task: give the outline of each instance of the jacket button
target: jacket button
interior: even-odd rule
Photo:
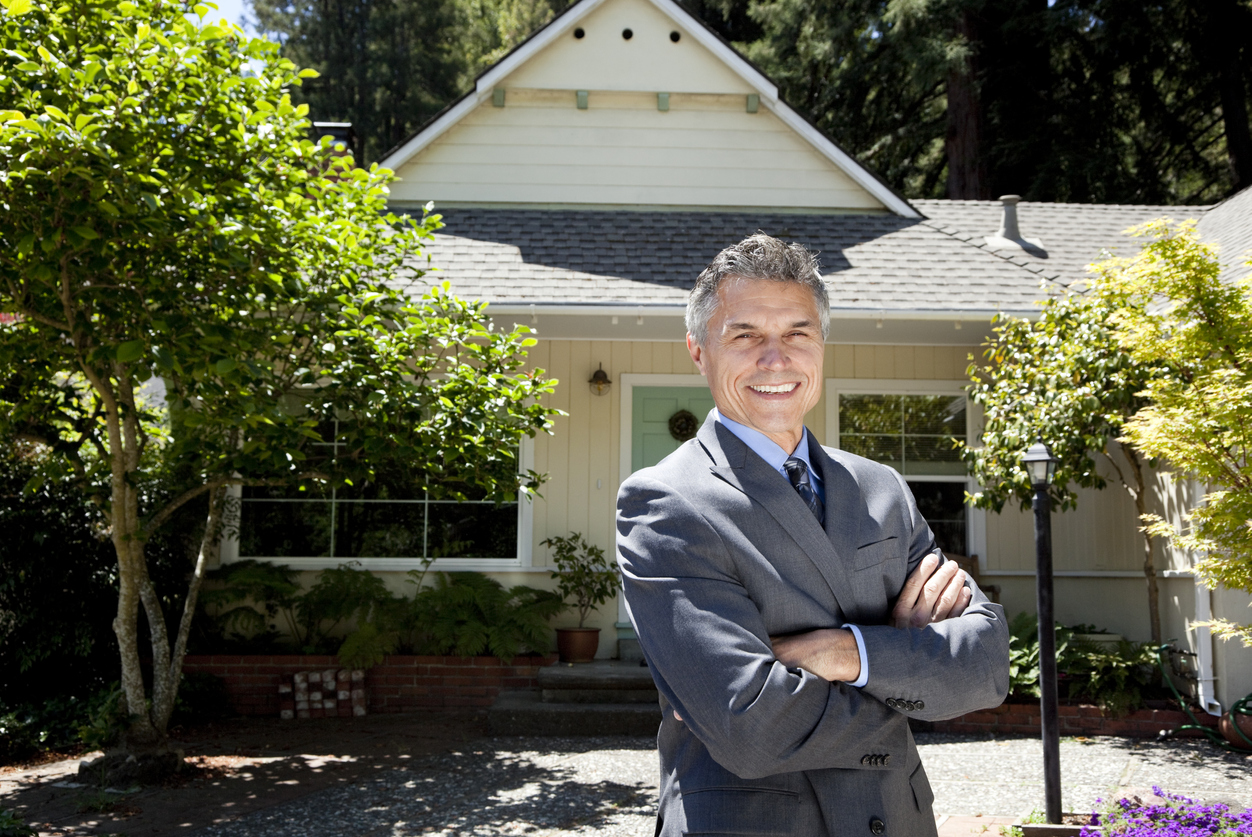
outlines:
[[[875,835],[882,835],[885,831],[885,823],[879,818],[875,817],[870,820],[869,827],[870,832]]]
[[[917,705],[911,701],[907,701],[906,704],[906,711],[916,711]]]
[[[863,765],[869,765],[871,761],[871,756],[868,754],[862,756],[861,763]]]
[[[919,711],[924,710],[925,706],[924,702],[919,699],[916,703],[916,709]]]
[[[890,759],[890,754],[884,754],[882,757],[882,766],[888,766]]]
[[[888,707],[893,709],[897,708],[898,701],[892,698],[887,698],[885,703]]]

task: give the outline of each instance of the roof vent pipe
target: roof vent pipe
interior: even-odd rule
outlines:
[[[1004,195],[999,198],[1003,205],[1003,212],[1000,227],[996,235],[1000,238],[1011,240],[1022,240],[1017,217],[1017,204],[1022,198],[1018,195]]]
[[[1011,253],[1024,252],[1035,258],[1048,258],[1042,240],[1031,238],[1024,238],[1020,231],[1017,214],[1017,205],[1022,198],[1018,195],[1005,195],[1000,197],[1003,208],[1000,226],[996,233],[987,237],[985,241],[986,246],[993,250]]]

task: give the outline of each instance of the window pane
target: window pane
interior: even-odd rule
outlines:
[[[965,397],[943,395],[941,396],[906,396],[902,398],[903,418],[902,424],[905,434],[935,434],[965,436]]]
[[[967,471],[954,445],[955,440],[965,440],[966,401],[963,396],[941,395],[840,395],[840,448],[890,466],[907,475],[963,476]]]
[[[870,433],[899,435],[901,431],[902,409],[902,396],[884,395],[840,395],[840,434]]]
[[[397,557],[423,558],[423,533],[425,504],[418,502],[400,503],[339,501],[336,506],[335,558]]]
[[[960,460],[959,452],[954,446],[952,436],[916,436],[904,438],[905,466],[903,472],[908,475],[947,475],[964,476],[966,472],[965,464]]]
[[[329,502],[313,501],[308,502],[245,500],[241,505],[240,536],[240,557],[330,557],[330,534],[332,506]]]
[[[511,558],[517,555],[517,524],[518,506],[515,502],[497,505],[486,503],[479,504],[469,503],[430,502],[429,507],[427,548],[430,557],[470,557]]]
[[[909,481],[908,485],[914,496],[920,511],[929,524],[939,546],[943,551],[964,556],[968,555],[966,528],[966,507],[964,498],[965,482],[919,482]]]
[[[846,451],[901,470],[902,466],[901,457],[901,442],[899,436],[891,436],[852,434],[841,434],[840,443],[840,448]]]
[[[304,487],[304,491],[297,486],[243,486],[242,491],[242,497],[245,501],[254,500],[274,500],[279,499],[308,501],[313,500],[329,500],[332,495],[331,489],[323,483],[309,482]]]

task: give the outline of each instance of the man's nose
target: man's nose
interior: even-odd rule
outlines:
[[[781,339],[771,339],[764,342],[761,346],[758,361],[758,367],[774,370],[785,368],[788,363],[788,357],[785,345]]]

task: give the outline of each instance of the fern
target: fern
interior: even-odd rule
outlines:
[[[563,603],[558,594],[523,586],[505,588],[497,581],[479,573],[438,573],[434,586],[419,590],[414,603],[418,625],[427,638],[427,648],[434,653],[476,656],[487,652],[502,659],[511,659],[523,649],[545,652],[551,644],[547,621],[563,609]]]

